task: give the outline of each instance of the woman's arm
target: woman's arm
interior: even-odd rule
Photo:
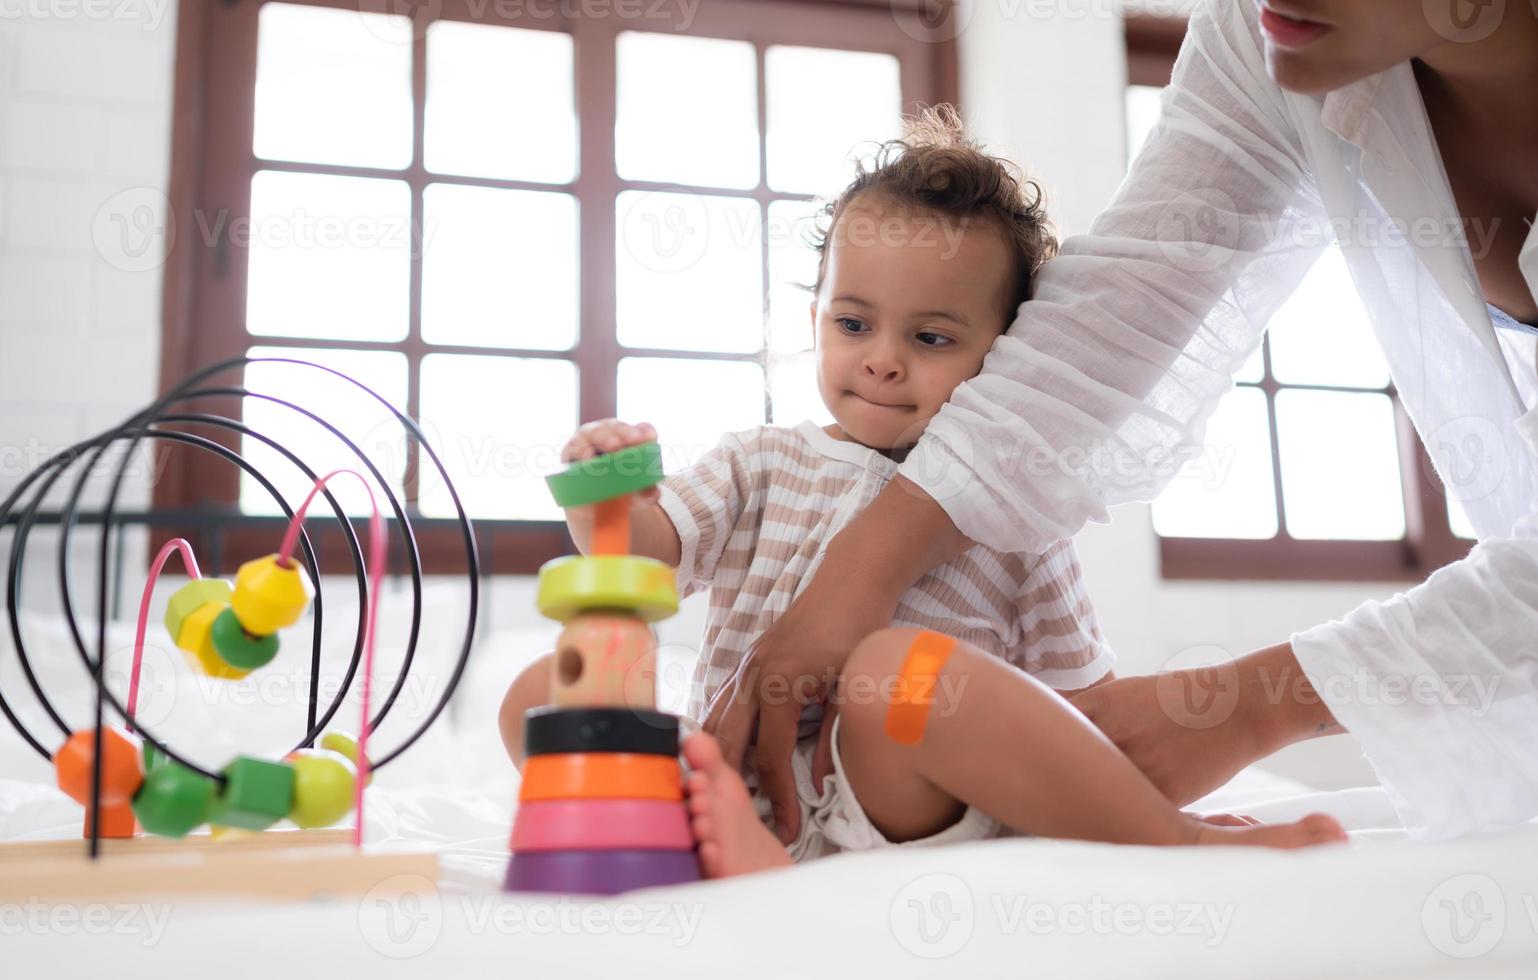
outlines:
[[[1195,14],[1157,125],[1109,209],[1047,265],[1007,335],[998,339],[979,376],[959,387],[900,469],[902,474],[832,542],[814,578],[781,619],[754,644],[736,678],[722,689],[705,720],[731,758],[741,759],[757,730],[759,775],[793,826],[797,819],[789,763],[800,703],[761,696],[765,679],[819,696],[859,638],[888,624],[902,594],[926,572],[979,542],[1001,551],[1043,551],[1118,500],[1151,497],[1177,471],[1234,374],[1258,346],[1266,323],[1313,263],[1324,242],[1303,227],[1317,212],[1286,96],[1267,78],[1251,2],[1212,0]]]

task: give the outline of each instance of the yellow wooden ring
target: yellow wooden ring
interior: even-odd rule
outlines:
[[[541,614],[564,623],[585,611],[608,609],[629,611],[648,623],[668,618],[677,612],[679,601],[674,570],[658,560],[635,555],[604,555],[600,556],[568,556],[547,562],[540,570],[536,605]]]

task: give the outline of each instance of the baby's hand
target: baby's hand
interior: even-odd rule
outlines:
[[[609,418],[583,424],[564,446],[561,453],[562,462],[574,462],[614,452],[629,446],[656,441],[658,437],[655,428],[649,423],[630,424],[617,419]],[[637,503],[646,503],[657,500],[658,490],[654,486],[634,494]]]

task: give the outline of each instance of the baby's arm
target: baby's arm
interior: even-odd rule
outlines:
[[[681,559],[680,539],[672,521],[657,502],[659,491],[654,487],[633,495],[631,511],[631,553],[656,559],[675,568]],[[604,419],[582,425],[562,450],[562,461],[571,462],[613,452],[626,447],[657,440],[656,430],[649,424],[631,425],[616,419]],[[583,554],[590,554],[595,517],[595,506],[567,508],[565,512],[568,529],[577,548]]]

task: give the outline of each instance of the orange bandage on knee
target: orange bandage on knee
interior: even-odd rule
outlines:
[[[914,746],[922,739],[934,699],[939,673],[951,654],[957,642],[955,638],[931,631],[922,631],[914,640],[908,651],[899,675],[892,702],[886,715],[885,732],[897,743]]]

